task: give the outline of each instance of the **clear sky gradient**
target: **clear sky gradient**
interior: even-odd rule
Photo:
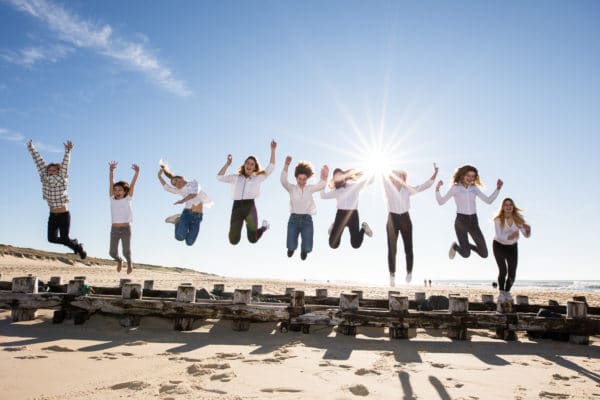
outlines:
[[[287,258],[285,244],[289,197],[278,181],[285,155],[332,167],[370,167],[382,152],[393,166],[409,171],[408,184],[418,185],[430,177],[437,161],[446,193],[455,167],[468,163],[477,166],[489,195],[499,177],[506,183],[492,206],[478,201],[478,216],[490,250],[494,231],[491,219],[505,196],[513,197],[533,228],[532,238],[520,240],[518,279],[600,279],[598,256],[600,217],[598,174],[600,167],[600,2],[362,1],[226,1],[92,1],[0,0],[0,152],[6,179],[2,187],[0,243],[58,251],[69,250],[46,242],[47,205],[42,199],[39,179],[25,144],[31,138],[47,161],[61,161],[64,140],[74,141],[70,173],[71,234],[84,243],[90,256],[108,257],[110,218],[108,191],[108,161],[119,160],[115,178],[131,180],[133,161],[142,167],[135,194],[132,248],[134,262],[180,266],[230,276],[388,283],[385,226],[387,213],[379,181],[362,192],[358,211],[376,233],[357,250],[351,249],[347,231],[338,250],[328,248],[327,230],[335,215],[335,201],[316,198],[315,246],[307,261]],[[411,198],[415,258],[414,285],[427,279],[495,279],[497,270],[493,257],[448,260],[447,249],[454,238],[454,202],[438,207],[432,188]],[[230,173],[251,153],[267,164],[271,138],[278,140],[276,170],[263,184],[257,204],[260,219],[267,218],[272,226],[258,244],[229,245],[227,235],[231,206],[230,187],[214,178],[230,152],[234,157]],[[176,240],[164,218],[182,209],[172,204],[179,198],[163,191],[156,177],[159,159],[167,160],[174,172],[198,180],[216,204],[205,211],[198,241],[191,248]],[[404,259],[400,240],[398,262],[399,280],[403,280]]]

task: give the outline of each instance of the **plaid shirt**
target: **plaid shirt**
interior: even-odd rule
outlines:
[[[70,158],[70,150],[65,150],[64,157],[60,168],[57,174],[53,175],[48,175],[46,169],[46,164],[44,160],[34,147],[31,145],[30,151],[37,168],[42,184],[43,197],[47,202],[50,208],[58,208],[65,207],[69,200],[67,193],[68,185],[68,169]]]

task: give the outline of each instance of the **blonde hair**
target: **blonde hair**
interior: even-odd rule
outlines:
[[[183,176],[173,174],[169,169],[167,164],[160,160],[159,163],[160,168],[162,169],[165,176],[171,180],[174,178],[183,178]]]
[[[346,183],[349,181],[356,181],[364,174],[361,172],[353,169],[343,170],[340,168],[335,168],[332,175],[333,177],[328,186],[332,189],[337,189],[345,187]],[[338,173],[343,173],[343,181],[336,181],[334,175]]]
[[[512,217],[514,221],[519,227],[526,223],[521,213],[523,210],[517,207],[514,202],[511,198],[505,198],[502,202],[498,211],[494,218],[496,220],[497,218],[500,222],[500,226],[504,229],[506,218],[504,211],[504,203],[509,200],[513,206],[513,210]]]

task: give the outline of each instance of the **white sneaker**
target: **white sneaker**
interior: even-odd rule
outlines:
[[[176,214],[171,216],[170,216],[165,219],[166,224],[167,223],[170,223],[175,224],[179,222],[181,214]]]
[[[395,287],[395,274],[390,273],[390,287]]]
[[[367,236],[371,237],[373,236],[373,232],[369,226],[366,222],[363,222],[362,224],[362,228]]]
[[[510,292],[505,291],[504,293],[505,295],[505,301],[512,302],[513,300],[513,298]]]
[[[454,259],[455,255],[456,255],[456,251],[454,247],[455,243],[453,242],[450,247],[450,248],[448,252],[449,259]]]
[[[268,230],[270,227],[270,223],[269,225],[268,221],[264,220],[262,222],[262,228],[264,228],[264,231]]]
[[[406,278],[406,283],[410,283],[412,279],[412,273],[408,272],[410,273],[407,273]]]
[[[328,235],[330,236],[334,226],[333,222],[329,227],[328,230]]]
[[[499,291],[499,293],[497,299],[497,303],[502,303],[506,301],[506,296],[504,291]]]

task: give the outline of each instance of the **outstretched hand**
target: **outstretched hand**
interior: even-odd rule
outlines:
[[[27,142],[27,146],[29,149],[33,148],[33,143],[31,139]]]
[[[328,175],[329,171],[329,167],[326,165],[324,165],[321,169],[321,177],[320,175],[321,180],[327,180]]]
[[[503,185],[503,181],[500,179],[498,179],[497,182],[497,190],[500,190],[501,189]]]
[[[228,153],[226,163],[227,165],[231,165],[232,161],[232,156],[233,155],[229,154]]]
[[[74,146],[72,142],[70,140],[66,140],[68,141],[64,143],[65,152],[66,151],[70,151],[72,150]]]
[[[136,172],[134,173],[139,173],[140,168],[139,167],[138,165],[134,163],[135,164],[132,164],[131,168]]]
[[[436,187],[436,191],[440,191],[439,190],[443,184],[443,181],[441,180],[437,183]]]
[[[270,144],[271,150],[273,151],[275,150],[277,146],[277,142],[273,139]]]
[[[286,156],[285,161],[285,166],[289,166],[292,160],[292,157],[290,156]]]
[[[118,164],[118,162],[113,160],[109,162],[109,169],[110,171],[114,171],[116,168]]]

